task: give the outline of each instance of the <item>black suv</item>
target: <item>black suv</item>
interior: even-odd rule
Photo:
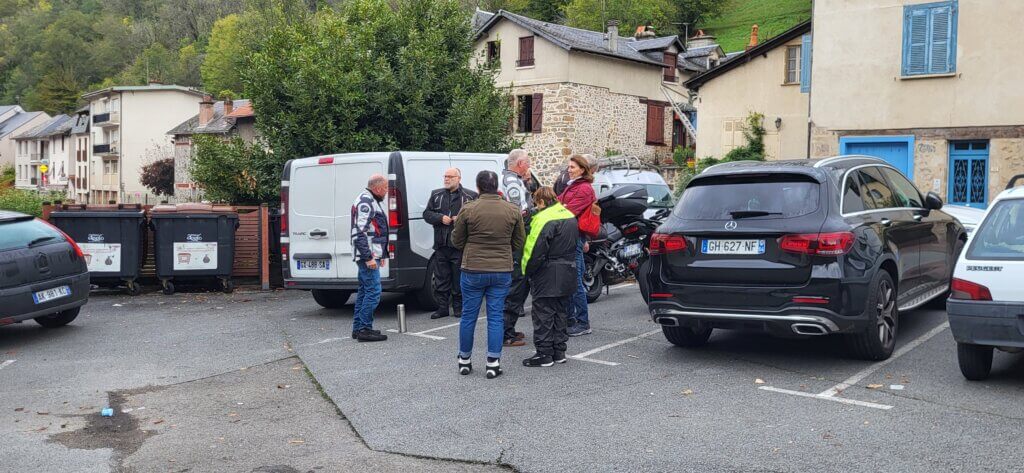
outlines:
[[[33,319],[42,326],[50,328],[66,325],[76,318],[82,305],[87,302],[90,288],[90,278],[82,251],[77,244],[58,229],[46,222],[28,215],[0,210],[0,326]]]
[[[680,347],[704,345],[714,328],[763,330],[777,335],[795,337],[847,334],[854,355],[878,361],[889,357],[893,350],[900,312],[918,307],[948,291],[954,263],[966,240],[966,231],[956,219],[941,211],[942,200],[932,192],[924,196],[900,172],[880,159],[862,156],[844,156],[815,161],[735,162],[710,167],[691,181],[671,215],[652,238],[649,309],[654,321],[660,324],[667,339]]]

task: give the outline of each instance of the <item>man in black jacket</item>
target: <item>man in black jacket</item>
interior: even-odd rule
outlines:
[[[579,236],[577,222],[573,213],[560,204],[551,188],[542,186],[534,195],[534,202],[539,211],[533,216],[531,229],[524,246],[522,266],[528,279],[533,303],[532,317],[534,328],[534,343],[537,351],[535,355],[522,361],[525,367],[546,367],[566,362],[567,320],[568,302],[576,290],[576,247]]]
[[[451,237],[453,225],[464,204],[477,198],[478,194],[461,186],[461,171],[455,167],[445,171],[443,188],[432,191],[423,214],[425,221],[434,226],[434,276],[436,283],[435,293],[439,308],[430,318],[435,319],[449,316],[449,303],[456,314],[461,314],[462,304],[460,285],[460,269],[463,253],[453,245]]]

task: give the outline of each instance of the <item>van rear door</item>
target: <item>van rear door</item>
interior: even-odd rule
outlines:
[[[304,160],[293,162],[289,191],[289,224],[291,276],[296,279],[307,278],[321,279],[338,277],[339,260],[335,256],[335,240],[341,237],[335,230],[335,222],[337,211],[334,196],[335,168],[329,165],[318,165],[316,161]],[[343,237],[347,240],[349,234],[345,233]]]
[[[329,189],[333,189],[334,203],[336,209],[334,222],[335,234],[335,258],[338,270],[337,277],[345,279],[358,277],[358,267],[353,260],[353,249],[351,243],[351,215],[353,203],[359,194],[364,191],[369,177],[374,174],[388,176],[387,163],[388,153],[368,153],[362,154],[336,155],[332,166],[326,166],[333,169],[332,186],[313,190],[320,193],[323,198],[330,198]],[[380,278],[388,278],[390,266],[386,264],[380,271]],[[386,199],[381,205],[385,212],[389,211]]]
[[[410,246],[413,252],[429,260],[433,252],[433,227],[423,220],[423,212],[428,204],[428,200],[432,190],[443,187],[444,183],[443,177],[446,170],[453,166],[448,153],[436,152],[402,152],[403,162],[405,193],[405,203],[408,207],[409,231]]]

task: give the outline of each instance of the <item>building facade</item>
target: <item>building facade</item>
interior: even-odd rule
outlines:
[[[220,101],[214,102],[210,96],[205,96],[199,104],[198,113],[166,133],[172,137],[174,145],[175,173],[175,197],[177,201],[196,201],[202,198],[202,191],[191,178],[190,169],[194,147],[193,136],[198,135],[218,136],[226,139],[237,136],[247,143],[255,142],[258,135],[254,127],[255,115],[251,102],[245,99]]]
[[[89,104],[92,156],[89,165],[89,202],[102,203],[113,201],[120,203],[155,203],[162,200],[142,185],[140,179],[143,166],[155,160],[173,157],[173,145],[166,133],[170,129],[194,115],[204,93],[187,87],[154,83],[146,86],[118,86],[87,93],[82,96]]]
[[[14,137],[16,149],[15,165],[16,173],[15,187],[23,189],[66,191],[69,183],[69,174],[73,172],[71,158],[73,145],[69,139],[72,120],[68,115],[60,114],[29,130]]]
[[[32,129],[50,119],[50,115],[43,112],[26,112],[18,105],[0,105],[0,169],[15,165],[15,159],[18,152],[15,137]]]
[[[493,69],[497,86],[507,88],[514,102],[513,132],[533,158],[535,171],[543,180],[549,180],[563,168],[569,154],[588,153],[598,156],[615,153],[654,162],[670,158],[673,138],[673,103],[688,103],[686,91],[681,87],[676,60],[683,47],[676,36],[655,37],[642,26],[634,37],[619,37],[617,24],[611,22],[607,32],[596,32],[543,22],[503,11],[492,14],[479,11],[473,21],[476,28],[473,66]]]
[[[915,0],[816,0],[813,18],[815,34],[812,71],[813,81],[810,117],[812,123],[811,154],[813,158],[841,154],[866,154],[881,157],[911,177],[920,189],[942,195],[947,203],[983,207],[1007,184],[1012,175],[1024,173],[1024,92],[1019,83],[1024,73],[1024,61],[1017,44],[1019,24],[1010,20],[1024,18],[1024,2],[1004,2],[992,0],[927,1]]]

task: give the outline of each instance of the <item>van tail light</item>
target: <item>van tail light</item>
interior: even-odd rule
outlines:
[[[839,256],[847,253],[852,249],[855,238],[852,232],[835,232],[831,233],[801,234],[792,234],[781,237],[779,244],[781,250],[787,252],[811,255],[828,256]]]
[[[37,219],[39,221],[49,226],[61,234],[66,241],[72,246],[74,252],[80,260],[85,260],[83,251],[77,243],[68,235],[60,229],[51,223],[45,220]]]
[[[398,228],[402,225],[401,216],[400,217],[401,211],[400,205],[402,196],[395,181],[389,181],[388,199],[389,221],[389,227],[392,229]]]
[[[281,246],[281,258],[282,262],[287,263],[288,259],[289,251],[289,243],[282,243]]]
[[[281,246],[281,254],[282,262],[287,262],[289,253],[289,245],[285,240],[288,236],[288,214],[290,186],[282,185],[280,195],[280,236],[282,241]],[[288,267],[286,263],[284,267]]]
[[[687,246],[686,240],[681,235],[656,233],[652,235],[650,242],[650,254],[653,255],[674,253],[685,250]]]
[[[986,301],[992,301],[992,296],[990,290],[985,286],[972,282],[955,278],[952,281],[950,297],[952,299]]]
[[[392,242],[388,244],[388,247],[389,259],[395,259],[396,257],[397,247],[395,243]]]

